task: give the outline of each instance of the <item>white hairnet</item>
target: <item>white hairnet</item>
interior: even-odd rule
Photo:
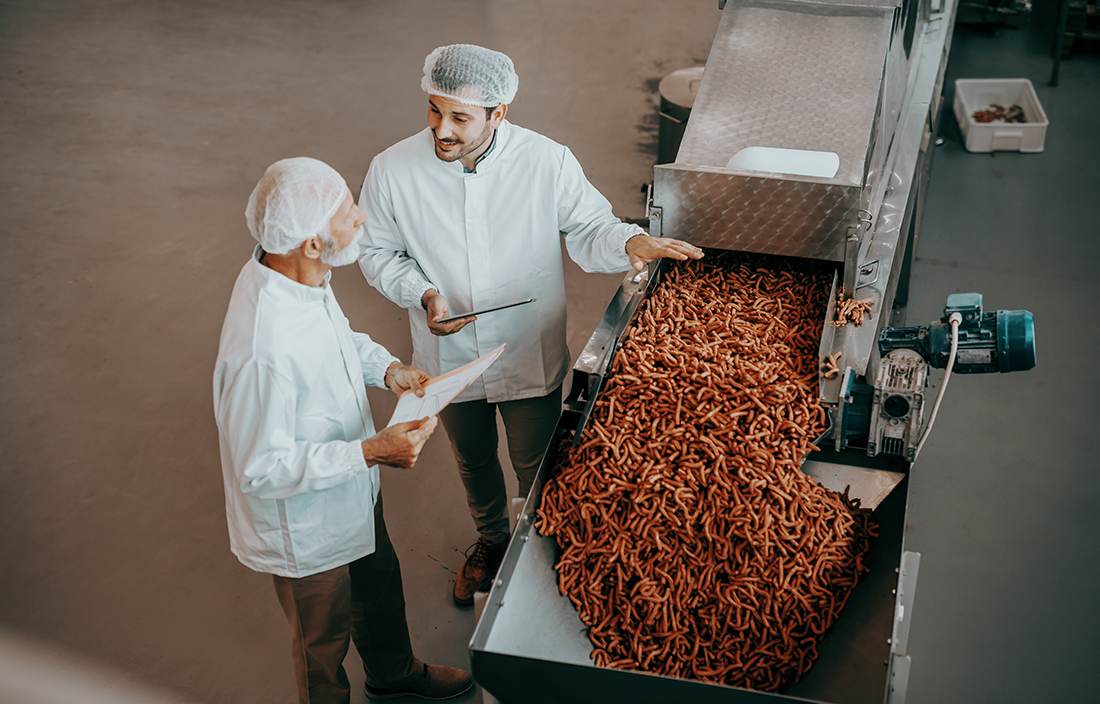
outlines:
[[[319,236],[326,240],[330,239],[329,230],[330,220],[350,192],[343,178],[335,169],[321,161],[307,157],[294,157],[280,160],[269,166],[251,193],[245,212],[246,223],[251,234],[268,253],[284,254],[294,249],[310,237]]]
[[[488,107],[511,103],[517,91],[519,80],[512,61],[506,54],[475,45],[465,44],[454,44],[434,49],[425,59],[421,88],[430,95],[437,95],[455,100],[465,104]]]

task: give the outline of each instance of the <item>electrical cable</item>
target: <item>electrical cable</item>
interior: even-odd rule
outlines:
[[[913,463],[917,459],[929,435],[936,418],[953,370],[958,350],[958,331],[962,321],[961,313],[955,312],[950,314],[949,321],[951,328],[951,345],[943,379],[940,385],[930,418],[923,432],[914,454]]]

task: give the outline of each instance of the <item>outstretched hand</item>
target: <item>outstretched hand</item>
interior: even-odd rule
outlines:
[[[628,240],[626,244],[626,250],[634,270],[640,273],[650,262],[663,258],[670,258],[679,260],[700,259],[704,256],[703,250],[689,243],[675,239],[642,235],[636,235]]]

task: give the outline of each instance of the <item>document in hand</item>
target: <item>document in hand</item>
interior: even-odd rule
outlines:
[[[484,373],[504,351],[506,345],[502,344],[490,352],[463,366],[433,378],[424,385],[424,396],[418,396],[412,391],[406,391],[399,397],[396,407],[387,427],[400,423],[436,415],[470,384]]]

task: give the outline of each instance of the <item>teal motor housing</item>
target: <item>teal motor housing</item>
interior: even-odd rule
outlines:
[[[879,351],[882,356],[895,349],[910,349],[916,351],[934,368],[945,368],[949,357],[951,342],[950,316],[957,312],[960,316],[958,352],[953,371],[959,373],[982,373],[1022,371],[1032,369],[1036,363],[1036,339],[1033,313],[1026,310],[1001,310],[984,313],[982,295],[978,293],[949,294],[942,319],[927,326],[915,326],[888,328],[881,331],[879,339]]]

